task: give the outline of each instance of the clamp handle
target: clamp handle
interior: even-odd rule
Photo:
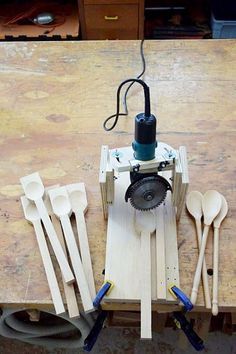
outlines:
[[[173,296],[177,298],[183,303],[185,311],[191,311],[193,309],[193,305],[191,301],[184,292],[177,287],[178,286],[173,285],[169,287],[169,291]]]
[[[192,325],[187,320],[185,316],[180,312],[174,312],[173,314],[176,325],[181,329],[182,329],[189,341],[192,345],[197,351],[200,351],[204,349],[204,345],[203,341],[197,334],[193,329]]]
[[[107,316],[107,311],[101,311],[97,318],[93,327],[88,335],[84,341],[84,345],[83,348],[86,352],[90,352],[95,344],[99,334],[103,327],[104,321],[106,320]]]
[[[114,285],[111,281],[107,280],[105,282],[100,289],[97,294],[94,300],[93,301],[93,305],[96,309],[97,308],[99,307],[102,300],[104,296],[110,292]]]

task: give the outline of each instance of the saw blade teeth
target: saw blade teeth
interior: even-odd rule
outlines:
[[[139,180],[129,187],[128,193],[128,197],[132,206],[136,209],[142,211],[146,211],[154,209],[164,202],[167,194],[167,190],[169,190],[168,182],[162,177],[157,175],[158,176],[151,176],[145,177]],[[147,187],[146,191],[143,187]]]

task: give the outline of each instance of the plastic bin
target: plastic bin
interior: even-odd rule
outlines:
[[[231,38],[236,38],[236,19],[235,21],[231,20],[218,20],[215,18],[213,14],[212,13],[211,20],[212,34],[212,38],[216,39],[220,39],[220,38],[224,39]]]

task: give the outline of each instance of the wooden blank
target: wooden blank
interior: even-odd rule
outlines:
[[[72,209],[75,215],[79,242],[82,263],[92,299],[94,299],[96,295],[95,285],[94,280],[92,265],[90,252],[86,225],[84,213],[87,211],[88,204],[87,199],[85,187],[85,183],[77,183],[75,184],[67,185],[66,188],[68,192],[71,203]]]
[[[60,314],[65,312],[65,310],[60,291],[59,287],[55,273],[50,255],[48,248],[43,230],[40,219],[40,217],[34,204],[31,204],[29,200],[25,196],[21,197],[21,202],[23,207],[25,218],[32,223],[34,228],[37,240],[45,271],[50,291],[55,309],[56,314]]]
[[[151,254],[150,245],[151,247],[150,238],[150,233],[145,231],[141,232],[141,257],[142,263],[140,273],[141,277],[140,281],[141,293],[141,339],[152,339],[152,328],[151,324],[152,324],[151,318],[152,314],[151,303]]]
[[[65,238],[73,269],[75,274],[76,279],[79,289],[85,313],[86,312],[90,312],[94,310],[86,278],[84,272],[78,248],[76,243],[75,238],[72,227],[70,221],[69,216],[71,208],[69,197],[67,191],[65,187],[61,187],[56,189],[49,191],[49,195],[54,213],[60,218],[61,223]]]
[[[157,289],[157,299],[160,300],[165,300],[166,298],[166,271],[165,250],[165,237],[164,216],[164,206],[162,203],[156,210],[156,275],[157,281],[156,279]]]
[[[40,177],[38,173],[33,173],[33,174],[23,177],[20,180],[21,183],[27,198],[34,201],[36,205],[38,212],[46,230],[47,234],[60,267],[61,271],[66,283],[72,283],[74,280],[74,276],[71,270],[58,238],[49,216],[45,205],[42,198],[44,193],[44,187]]]
[[[69,317],[72,318],[79,318],[80,316],[77,300],[74,287],[74,284],[66,284],[63,278],[63,284],[65,295],[68,311]],[[58,238],[60,242],[65,253],[67,252],[63,234],[61,227],[60,221],[58,219],[55,215],[51,215],[51,219],[58,236]]]

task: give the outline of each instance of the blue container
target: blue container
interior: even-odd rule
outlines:
[[[211,20],[212,34],[212,38],[217,39],[219,39],[236,38],[236,20],[217,20],[212,13]]]

